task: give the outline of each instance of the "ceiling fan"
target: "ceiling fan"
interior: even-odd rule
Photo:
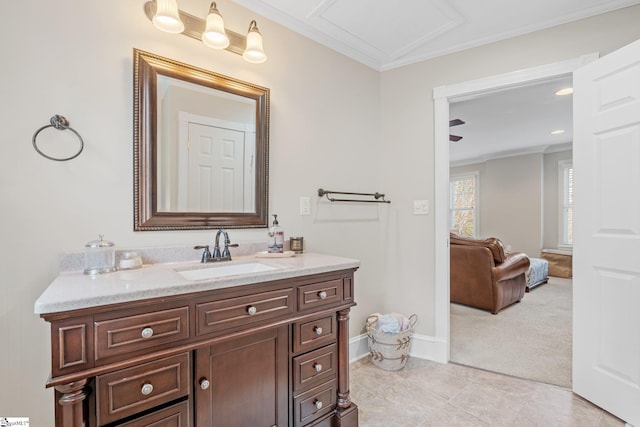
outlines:
[[[449,121],[449,126],[451,127],[465,124],[465,122],[460,119],[454,119]],[[462,139],[464,137],[455,135],[450,134],[448,139],[452,142],[456,142]]]

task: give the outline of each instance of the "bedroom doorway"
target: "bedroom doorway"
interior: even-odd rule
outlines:
[[[467,100],[506,90],[572,75],[574,70],[598,57],[594,54],[572,60],[488,78],[434,89],[436,140],[435,158],[436,172],[436,202],[439,207],[436,212],[436,335],[444,346],[440,353],[445,362],[452,360],[451,317],[451,308],[449,298],[449,252],[448,245],[449,223],[449,120],[458,118],[449,116],[451,104],[460,100]],[[500,313],[495,316],[488,314],[496,319],[500,319]]]
[[[453,123],[465,122],[451,128],[450,157],[451,203],[453,216],[451,229],[460,235],[473,238],[498,237],[503,243],[507,253],[523,253],[532,258],[540,258],[540,248],[556,248],[565,243],[564,227],[559,227],[560,187],[566,182],[559,166],[572,163],[572,96],[554,94],[573,85],[570,75],[490,93],[468,100],[450,102],[450,116]],[[508,304],[495,315],[476,306],[485,303],[484,297],[490,297],[490,264],[481,263],[486,280],[479,283],[487,292],[468,298],[459,287],[455,297],[463,299],[450,305],[450,362],[568,388],[572,386],[572,280],[553,277],[543,286],[532,282],[530,292],[525,293],[519,304]],[[467,272],[449,279],[465,282],[475,280],[477,270],[470,271],[460,257],[472,255],[458,251],[449,261],[455,263],[454,273]],[[551,134],[554,129],[564,129],[563,133]]]

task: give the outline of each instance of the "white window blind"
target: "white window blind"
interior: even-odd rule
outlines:
[[[477,237],[479,234],[478,207],[478,172],[474,172],[462,175],[452,175],[450,179],[450,212],[449,225],[451,230],[462,236],[471,237]]]
[[[559,229],[560,233],[559,240],[559,247],[572,247],[573,241],[573,168],[571,160],[563,160],[559,162],[558,172],[559,170],[559,194],[560,198],[559,209]]]

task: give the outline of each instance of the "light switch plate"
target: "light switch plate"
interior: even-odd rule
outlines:
[[[305,216],[307,216],[311,214],[310,198],[305,196],[301,196],[299,199],[299,214]]]
[[[429,201],[427,200],[414,200],[414,204],[413,211],[414,215],[428,215],[429,213]]]

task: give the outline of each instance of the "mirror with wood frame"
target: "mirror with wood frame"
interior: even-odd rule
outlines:
[[[265,228],[268,224],[269,89],[139,50],[134,48],[134,231],[233,228]]]

